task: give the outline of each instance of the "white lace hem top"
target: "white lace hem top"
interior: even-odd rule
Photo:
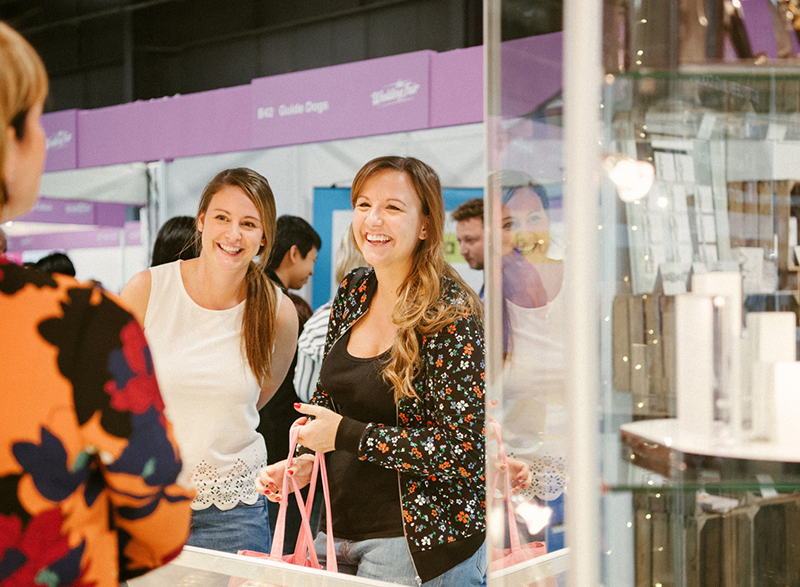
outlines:
[[[244,302],[228,310],[210,310],[197,305],[185,290],[180,269],[180,261],[150,268],[152,284],[144,325],[167,415],[172,424],[183,462],[180,481],[198,489],[191,508],[198,510],[214,505],[223,510],[230,510],[239,503],[252,504],[259,498],[254,485],[255,474],[268,462],[264,439],[256,430],[259,420],[257,405],[260,388],[249,366],[241,344],[242,321]]]
[[[511,326],[512,342],[503,369],[503,407],[502,411],[503,435],[508,455],[529,462],[533,476],[532,485],[523,494],[549,501],[558,498],[566,489],[567,470],[566,459],[566,443],[568,432],[568,416],[566,405],[564,350],[565,311],[564,304],[565,294],[562,290],[547,306],[536,308],[522,308],[505,299]]]

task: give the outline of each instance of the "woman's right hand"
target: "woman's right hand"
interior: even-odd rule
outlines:
[[[258,492],[266,496],[269,501],[278,502],[282,500],[281,490],[283,482],[283,478],[287,471],[286,467],[287,461],[284,460],[268,466],[260,470],[255,480],[255,485]],[[302,455],[293,459],[292,465],[288,470],[288,474],[292,476],[296,481],[300,489],[309,484],[313,468],[314,455]]]

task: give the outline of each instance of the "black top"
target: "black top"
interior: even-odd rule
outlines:
[[[269,401],[259,412],[260,420],[257,430],[264,438],[267,450],[267,463],[272,464],[286,459],[288,455],[289,443],[289,430],[293,422],[301,416],[294,408],[294,404],[301,401],[296,394],[293,383],[293,379],[297,361],[296,350],[288,371],[284,379]],[[288,291],[274,272],[267,270],[267,276],[280,288],[282,292],[288,295]],[[290,528],[299,523],[300,519],[299,512],[291,507],[287,515],[296,520],[288,524]],[[302,331],[304,322],[299,320],[298,338]]]
[[[353,540],[404,536],[399,493],[399,482],[397,472],[357,459],[358,446],[342,446],[346,431],[358,427],[363,431],[365,422],[375,422],[394,426],[396,422],[396,407],[391,389],[382,379],[380,372],[383,363],[388,357],[388,351],[378,357],[366,358],[353,357],[346,349],[351,334],[349,329],[332,348],[321,366],[320,381],[335,402],[343,419],[337,432],[336,449],[326,454],[331,500],[333,530],[336,537]]]

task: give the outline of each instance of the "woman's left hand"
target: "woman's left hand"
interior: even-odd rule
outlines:
[[[518,494],[532,484],[532,472],[529,465],[523,461],[511,457],[507,457],[508,467],[511,479],[511,486],[512,494]],[[501,465],[500,468],[503,469],[505,465]]]
[[[297,411],[307,416],[314,416],[313,421],[303,417],[296,423],[301,425],[298,440],[299,444],[316,452],[329,452],[335,450],[335,441],[338,428],[342,416],[333,411],[323,407],[310,404],[303,404],[297,403],[293,405]]]

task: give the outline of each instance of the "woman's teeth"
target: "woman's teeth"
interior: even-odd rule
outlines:
[[[218,243],[218,246],[224,251],[229,254],[235,254],[242,250],[241,248],[235,247],[231,247]]]

